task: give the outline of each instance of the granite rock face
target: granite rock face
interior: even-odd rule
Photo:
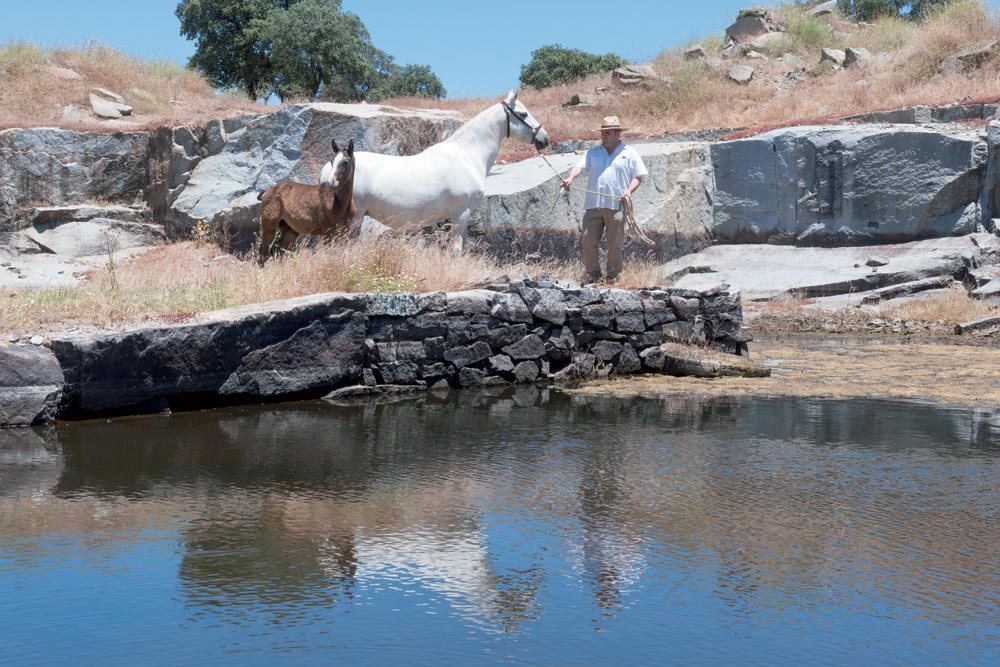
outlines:
[[[714,238],[726,242],[760,243],[765,242],[817,246],[837,246],[903,242],[933,237],[954,236],[981,231],[984,217],[979,202],[987,165],[987,143],[981,133],[973,131],[943,132],[913,127],[836,127],[801,127],[778,130],[752,138],[714,144],[711,149],[715,180],[713,215]]]

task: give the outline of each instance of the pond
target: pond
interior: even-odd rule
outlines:
[[[62,423],[51,429],[0,431],[0,663],[6,666],[46,664],[155,665],[477,664],[602,665],[997,665],[1000,657],[1000,414],[901,402],[578,396],[544,388],[522,387],[495,394],[465,392],[343,404],[320,401],[247,407],[123,420]]]

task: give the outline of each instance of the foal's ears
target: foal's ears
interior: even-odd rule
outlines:
[[[353,157],[354,151],[354,141],[355,140],[351,139],[346,150],[348,156]]]
[[[331,143],[332,148],[334,155],[335,155],[340,152],[340,150],[337,143],[335,139],[333,139]]]

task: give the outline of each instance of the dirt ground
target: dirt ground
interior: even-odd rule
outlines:
[[[648,375],[588,383],[571,391],[588,394],[641,395],[681,395],[715,397],[738,396],[774,396],[825,398],[867,398],[920,400],[955,406],[1000,408],[1000,346],[994,342],[966,340],[958,337],[921,339],[900,337],[884,338],[849,336],[835,334],[819,335],[788,334],[761,336],[750,344],[750,360],[770,367],[773,373],[767,378],[735,378],[703,379]]]

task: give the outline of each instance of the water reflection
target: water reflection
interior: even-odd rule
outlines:
[[[444,616],[483,637],[499,636],[544,655],[550,623],[569,639],[589,628],[613,629],[640,651],[661,644],[663,623],[701,625],[705,638],[728,628],[736,635],[776,624],[793,632],[828,625],[831,658],[853,646],[852,633],[892,631],[906,644],[901,655],[948,654],[947,644],[961,641],[978,658],[997,653],[1000,583],[997,474],[1000,470],[1000,421],[994,413],[880,402],[571,397],[531,386],[513,392],[430,394],[405,400],[338,404],[315,402],[118,421],[63,424],[53,429],[0,432],[0,584],[33,569],[48,550],[68,547],[97,560],[150,539],[162,539],[178,551],[176,561],[164,560],[190,627],[232,626],[277,643],[330,623],[331,615],[358,635],[338,634],[334,646],[357,644],[393,611],[405,615],[399,634],[419,645],[433,617]],[[23,593],[16,601],[44,605]],[[724,634],[713,655],[725,655]],[[760,657],[783,662],[772,650]]]

